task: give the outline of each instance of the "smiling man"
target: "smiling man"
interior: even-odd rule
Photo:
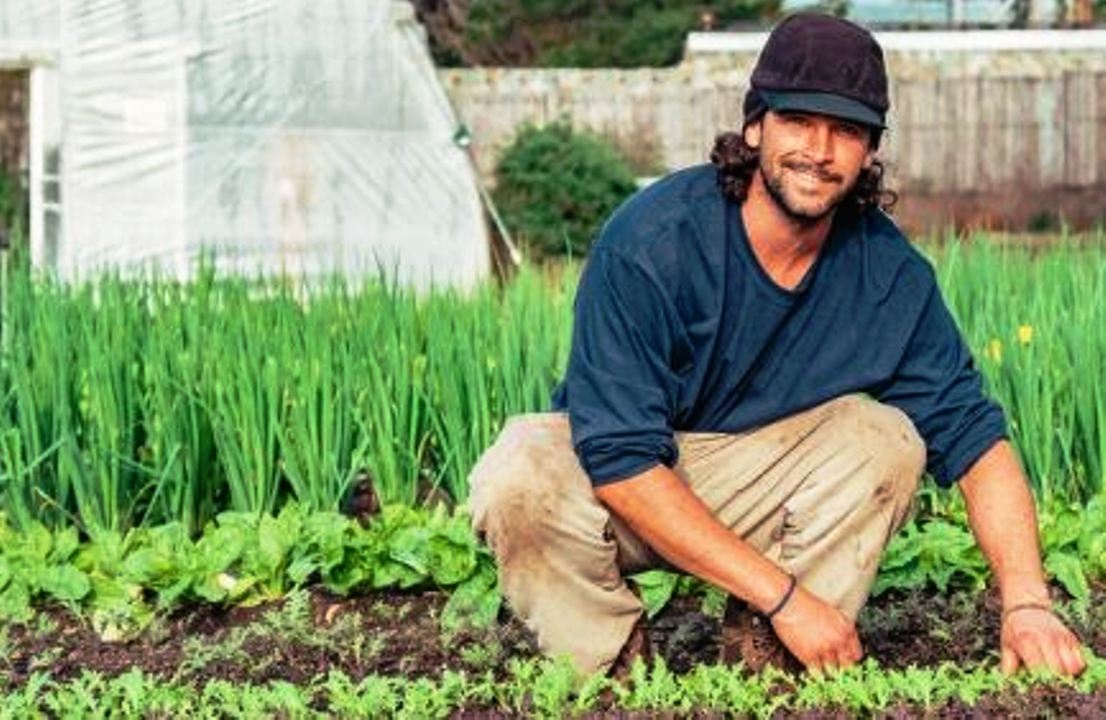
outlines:
[[[775,27],[752,73],[741,130],[718,137],[709,164],[674,173],[637,194],[612,216],[594,247],[578,287],[571,357],[551,413],[514,417],[471,473],[473,522],[498,557],[502,592],[548,654],[569,654],[581,671],[622,671],[647,649],[642,603],[623,576],[652,567],[675,567],[720,587],[732,596],[723,629],[723,659],[817,668],[850,665],[864,656],[855,625],[888,541],[906,519],[920,477],[926,469],[941,487],[960,487],[972,528],[994,571],[1004,607],[1000,645],[1004,670],[1024,665],[1077,674],[1083,667],[1080,643],[1053,613],[1043,576],[1032,496],[1006,434],[1002,410],[983,394],[979,374],[937,287],[932,269],[883,211],[895,198],[882,187],[882,166],[876,156],[889,104],[882,50],[867,30],[833,17],[802,12]]]

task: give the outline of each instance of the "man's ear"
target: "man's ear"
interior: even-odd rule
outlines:
[[[745,144],[749,147],[754,149],[758,149],[761,142],[762,130],[762,120],[757,120],[744,126],[742,133]]]
[[[864,154],[864,169],[866,170],[872,168],[872,164],[876,161],[876,147],[869,147],[868,152]]]

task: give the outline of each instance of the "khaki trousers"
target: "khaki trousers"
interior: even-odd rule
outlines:
[[[925,448],[911,422],[900,410],[851,394],[758,429],[738,434],[684,433],[676,436],[681,457],[675,471],[725,525],[760,552],[797,577],[801,585],[854,619],[868,596],[884,547],[906,518],[924,465]],[[568,654],[582,674],[605,670],[613,662],[644,608],[622,576],[667,564],[597,500],[572,448],[567,415],[550,413],[513,417],[470,475],[472,522],[498,559],[500,589],[515,614],[535,633],[540,649],[548,655]]]

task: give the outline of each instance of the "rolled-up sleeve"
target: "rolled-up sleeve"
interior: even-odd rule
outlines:
[[[922,290],[924,305],[900,366],[890,384],[877,397],[881,401],[897,407],[910,417],[927,446],[927,469],[940,486],[949,487],[959,480],[975,461],[998,441],[1007,436],[1005,417],[1001,407],[984,395],[981,376],[952,316],[945,304],[934,279],[929,277]]]
[[[665,289],[638,263],[601,246],[594,251],[582,275],[576,298],[572,348],[565,379],[573,443],[582,466],[594,485],[602,485],[631,477],[659,464],[674,465],[678,456],[670,422],[678,395],[679,378],[670,365],[675,335],[678,331],[678,317]]]

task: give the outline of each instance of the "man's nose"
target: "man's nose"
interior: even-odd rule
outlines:
[[[833,159],[834,149],[833,145],[834,141],[832,129],[828,123],[815,123],[810,130],[807,141],[807,150],[812,159],[820,163],[830,163]]]

